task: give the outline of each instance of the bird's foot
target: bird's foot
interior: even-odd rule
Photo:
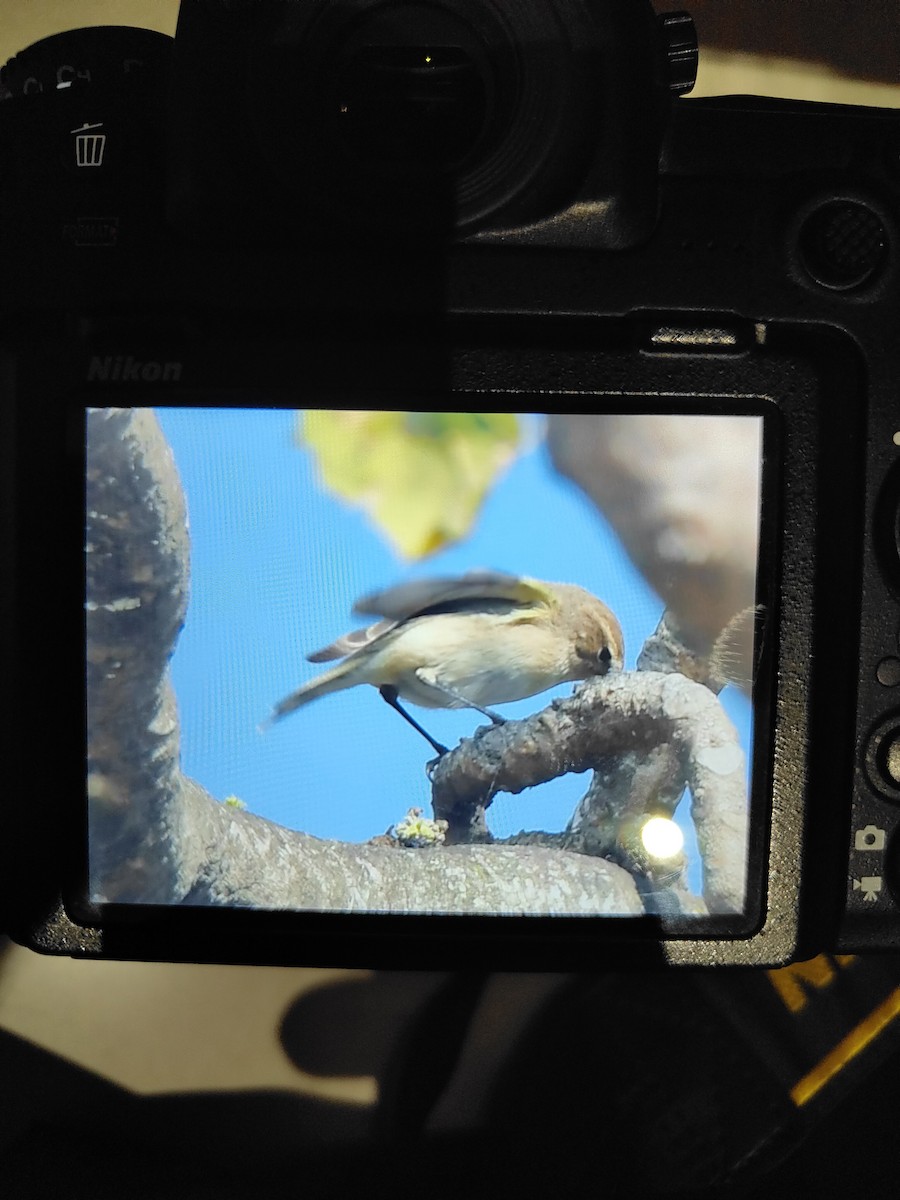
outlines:
[[[433,782],[433,775],[435,770],[442,759],[450,751],[445,747],[440,747],[436,757],[426,762],[425,767],[426,776],[429,782]]]

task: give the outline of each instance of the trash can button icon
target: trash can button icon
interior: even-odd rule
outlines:
[[[102,165],[106,144],[106,134],[97,132],[103,128],[103,122],[91,124],[87,122],[78,128],[71,131],[75,138],[76,167],[96,167]]]

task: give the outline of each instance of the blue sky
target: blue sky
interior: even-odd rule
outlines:
[[[361,842],[386,831],[415,804],[430,812],[430,792],[424,770],[432,749],[366,685],[319,699],[261,733],[260,728],[275,702],[322,669],[306,662],[305,655],[364,622],[350,615],[353,602],[360,595],[409,577],[460,573],[473,567],[490,567],[556,581],[577,582],[602,597],[620,617],[626,640],[626,667],[633,667],[644,640],[654,630],[663,606],[625,557],[614,534],[582,494],[554,471],[540,437],[540,417],[528,417],[531,446],[497,479],[470,537],[420,563],[404,562],[363,512],[322,490],[312,455],[294,440],[296,412],[271,409],[158,409],[158,415],[173,452],[187,497],[192,553],[190,606],[171,666],[182,722],[182,768],[219,799],[236,794],[254,814],[324,838]],[[590,777],[571,775],[516,796],[499,795],[488,813],[491,830],[500,837],[524,829],[562,830]],[[485,720],[477,712],[411,709],[436,739],[451,746]],[[722,697],[749,748],[749,702],[729,687]],[[572,687],[502,707],[506,717],[527,716]],[[690,853],[694,844],[686,797],[679,813]],[[691,878],[699,886],[697,864]]]

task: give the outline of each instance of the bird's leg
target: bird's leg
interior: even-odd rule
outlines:
[[[504,725],[507,719],[490,709],[481,706],[473,702],[462,693],[444,683],[437,680],[431,673],[419,668],[415,673],[424,683],[454,700],[461,706],[474,709],[489,718],[494,725]]]
[[[384,700],[393,708],[415,729],[428,741],[439,757],[449,752],[447,748],[432,738],[425,729],[412,718],[399,703],[397,689],[391,685],[381,685],[378,692]]]

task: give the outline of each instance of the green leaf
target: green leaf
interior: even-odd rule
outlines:
[[[322,485],[346,502],[364,509],[401,555],[409,559],[421,559],[468,535],[489,489],[515,455],[521,436],[516,414],[420,412],[376,412],[313,410],[302,413],[298,439],[315,455]]]

